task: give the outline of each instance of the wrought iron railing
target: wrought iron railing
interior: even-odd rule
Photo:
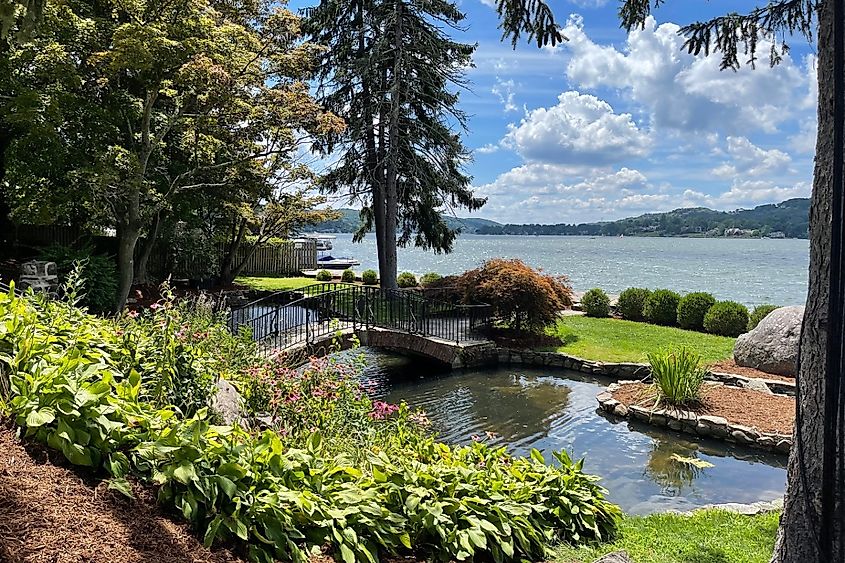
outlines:
[[[313,344],[342,330],[377,327],[460,343],[480,339],[479,331],[491,324],[491,307],[487,305],[461,305],[424,297],[414,292],[348,284],[316,284],[296,290],[274,294],[231,310],[230,327],[233,331],[248,329],[263,351],[279,351],[305,344]]]

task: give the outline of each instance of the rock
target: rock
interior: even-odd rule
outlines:
[[[593,563],[634,563],[626,551],[618,551],[607,554],[597,560]]]
[[[795,377],[799,341],[804,312],[804,306],[792,306],[777,309],[764,318],[754,330],[739,337],[734,348],[734,359],[739,366],[749,367],[769,373]]]
[[[212,400],[211,408],[220,415],[226,425],[231,425],[240,420],[242,413],[242,399],[236,388],[230,383],[221,377],[216,384],[217,390]]]
[[[628,412],[628,407],[621,403],[618,403],[613,410],[614,414],[620,417],[627,417],[629,410]]]
[[[750,378],[742,382],[742,386],[746,389],[752,390],[767,394],[772,395],[773,393],[767,384],[762,380],[755,378]]]

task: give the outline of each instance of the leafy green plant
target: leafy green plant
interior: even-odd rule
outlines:
[[[422,275],[419,281],[421,286],[425,288],[442,279],[441,275],[435,272],[429,272]]]
[[[356,278],[353,269],[347,269],[342,272],[341,279],[342,283],[354,283]]]
[[[322,282],[328,282],[332,280],[333,276],[328,270],[323,269],[318,271],[316,275],[316,280]]]
[[[89,244],[78,249],[66,246],[54,244],[43,249],[39,255],[39,259],[56,263],[60,281],[65,282],[77,264],[81,265],[79,274],[83,287],[81,303],[96,312],[105,312],[113,310],[118,286],[118,277],[116,264],[113,258],[102,254],[97,254]]]
[[[690,330],[702,330],[705,315],[716,302],[715,298],[710,293],[700,292],[694,292],[688,294],[681,299],[677,308],[677,322],[680,327]]]
[[[678,406],[690,405],[699,399],[700,391],[706,372],[701,366],[701,357],[686,348],[682,348],[678,351],[674,351],[648,354],[648,358],[651,368],[651,375],[658,392],[659,400],[668,404]]]
[[[703,325],[705,330],[710,333],[725,336],[736,337],[746,331],[749,321],[749,315],[748,310],[744,305],[731,301],[720,301],[711,307],[705,316]]]
[[[777,305],[765,304],[757,305],[750,314],[747,327],[747,331],[751,331],[771,312],[779,308]]]
[[[373,269],[369,269],[362,272],[361,278],[364,285],[376,285],[378,282],[378,275]]]
[[[410,272],[401,272],[397,278],[397,283],[398,287],[403,288],[410,288],[417,287],[418,283],[416,277]]]
[[[677,293],[667,289],[659,289],[652,292],[645,301],[644,312],[645,317],[650,323],[667,326],[675,326],[677,319],[677,311],[681,296]]]
[[[634,321],[641,321],[645,320],[644,312],[645,302],[651,294],[651,290],[644,288],[632,288],[625,289],[620,295],[617,304],[617,308],[623,319]]]
[[[601,288],[593,288],[586,292],[581,299],[581,306],[587,316],[601,318],[610,316],[610,300],[607,294]]]

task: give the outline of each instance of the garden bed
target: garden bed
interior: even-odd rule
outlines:
[[[791,377],[767,373],[753,368],[738,366],[733,359],[726,359],[711,363],[708,367],[711,371],[739,375],[750,378],[780,381],[794,384],[796,380],[795,377]]]
[[[795,402],[792,398],[719,384],[707,383],[702,387],[700,403],[688,408],[665,408],[657,404],[656,392],[652,386],[638,381],[627,381],[609,386],[607,391],[599,394],[597,398],[603,410],[621,417],[637,418],[658,426],[663,426],[688,433],[718,438],[784,453],[788,452],[792,442],[792,432],[795,415]]]
[[[0,561],[11,563],[68,562],[110,563],[115,562],[138,563],[154,561],[165,563],[240,563],[246,561],[223,549],[207,550],[192,533],[188,525],[174,522],[157,509],[153,492],[140,486],[134,486],[135,499],[131,500],[113,491],[109,491],[105,482],[87,478],[69,469],[51,463],[50,459],[61,457],[39,446],[24,447],[14,436],[8,425],[3,423],[0,427]]]

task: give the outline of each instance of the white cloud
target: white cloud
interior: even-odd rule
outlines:
[[[595,89],[607,87],[621,90],[649,114],[653,127],[673,129],[687,133],[715,129],[731,133],[755,130],[773,132],[795,112],[787,106],[803,92],[810,92],[808,68],[801,68],[787,54],[781,64],[773,68],[761,63],[755,69],[745,66],[736,72],[719,70],[719,56],[693,56],[682,49],[684,38],[678,34],[679,26],[672,23],[657,24],[653,17],[649,17],[642,29],[637,28],[630,33],[623,49],[594,43],[584,31],[581,16],[572,16],[563,30],[570,40],[564,48],[571,54],[566,71],[569,78],[581,87]],[[757,47],[762,54],[768,51],[768,43],[761,39]]]
[[[731,210],[742,207],[751,207],[767,203],[778,202],[793,198],[804,197],[809,197],[811,189],[810,183],[802,181],[790,185],[768,180],[740,180],[734,182],[728,191],[714,195],[708,194],[693,190],[685,190],[683,195],[686,205],[700,205],[725,210]]]
[[[630,114],[616,114],[608,103],[594,96],[581,94],[575,90],[560,94],[558,104],[550,108],[538,108],[528,113],[518,126],[512,124],[503,142],[528,160],[558,164],[577,163],[591,165],[603,165],[647,154],[650,143],[649,137],[637,127]]]
[[[515,94],[516,84],[513,79],[505,80],[498,76],[496,76],[496,82],[490,92],[498,97],[503,106],[505,113],[515,112],[519,109],[515,103]]]
[[[481,154],[490,154],[498,151],[501,147],[497,144],[488,143],[488,144],[482,146],[475,149],[475,152]]]
[[[738,137],[728,136],[726,150],[732,160],[724,162],[712,170],[714,175],[721,178],[732,178],[737,176],[754,177],[783,174],[789,172],[792,159],[790,155],[778,149],[765,150],[755,145],[745,137]]]

